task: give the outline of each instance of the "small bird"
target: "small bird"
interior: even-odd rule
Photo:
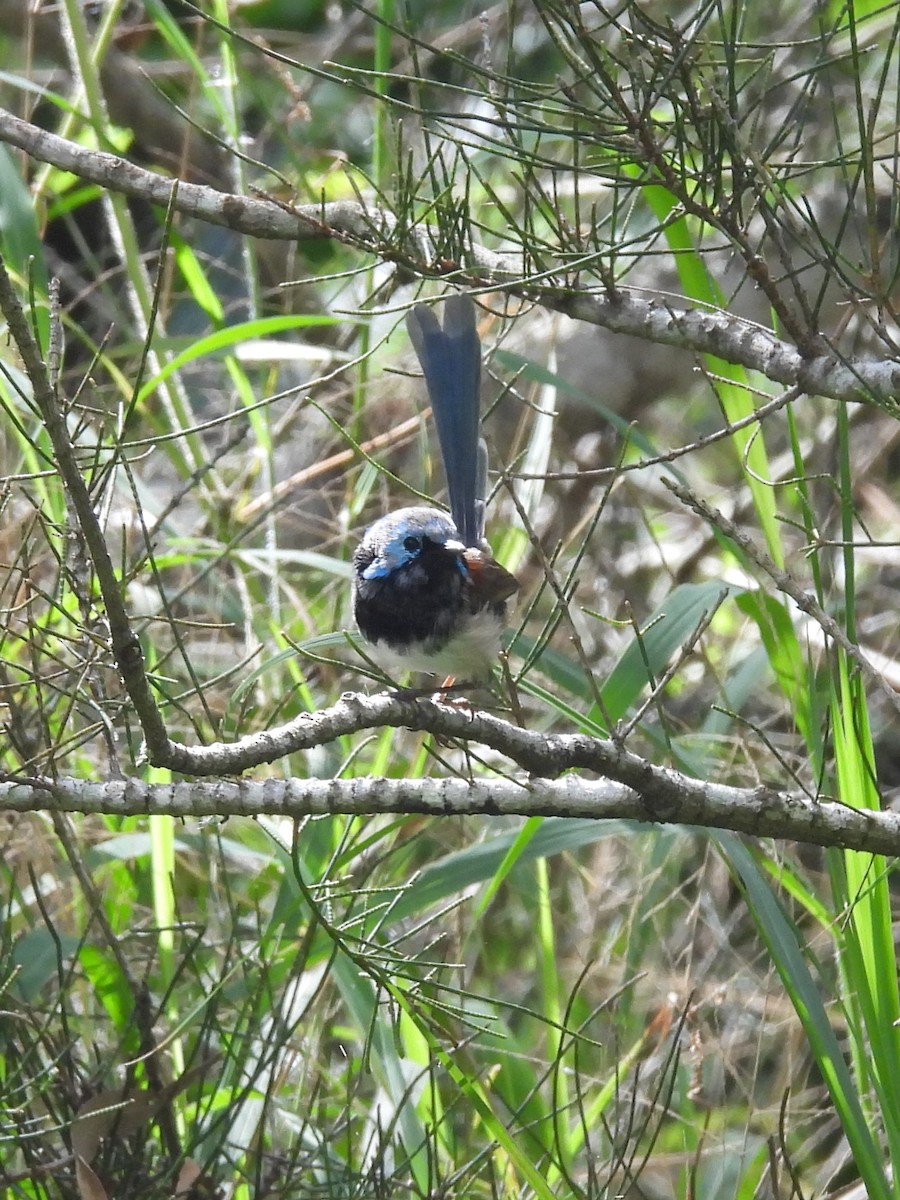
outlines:
[[[418,304],[409,313],[406,325],[424,373],[447,479],[450,513],[426,506],[405,507],[383,517],[369,527],[354,554],[353,610],[355,621],[374,658],[384,669],[424,672],[473,683],[486,679],[499,652],[507,599],[520,587],[517,579],[494,559],[483,534],[487,479],[487,450],[479,435],[481,358],[474,304],[469,296],[454,295],[445,302],[443,328],[430,308]]]

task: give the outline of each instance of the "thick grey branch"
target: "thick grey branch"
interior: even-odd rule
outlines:
[[[534,283],[527,280],[514,256],[495,253],[477,244],[470,244],[464,266],[473,285],[494,285],[582,321],[658,343],[717,357],[760,373],[778,383],[841,401],[873,401],[895,413],[900,392],[900,361],[863,359],[842,361],[833,356],[804,357],[795,347],[764,328],[725,313],[691,309],[620,294],[613,297],[547,285],[546,275]],[[294,206],[227,193],[144,170],[112,154],[86,149],[18,118],[0,108],[0,141],[113,191],[167,206],[176,187],[175,210],[257,238],[299,240],[334,238],[370,249],[390,260],[400,259],[423,275],[440,275],[429,226],[406,227],[399,245],[400,227],[394,214],[350,201]]]
[[[568,300],[559,298],[554,304],[541,297],[541,303],[579,320],[597,324],[616,332],[641,337],[648,341],[717,356],[727,362],[759,372],[767,378],[812,395],[820,395],[843,401],[873,401],[897,414],[900,395],[900,362],[893,360],[840,360],[835,356],[803,357],[796,347],[776,337],[770,330],[730,314],[699,309],[685,309],[665,303],[622,296],[610,301],[590,295],[574,294]]]
[[[732,830],[758,837],[776,837],[892,855],[900,854],[900,813],[877,813],[763,788],[743,789],[700,783],[669,771],[664,801],[652,785],[644,792],[608,781],[587,781],[578,777],[520,782],[502,779],[469,783],[461,779],[243,780],[152,785],[136,779],[103,783],[71,779],[42,783],[0,783],[0,811],[27,811],[37,808],[125,816],[151,813],[185,817],[280,815],[297,818],[328,814],[398,814],[574,817],[600,820],[625,819],[645,823],[674,823]]]
[[[387,236],[395,224],[394,220],[375,211],[373,216],[355,202],[334,202],[320,206],[309,205],[294,208],[267,200],[253,199],[174,179],[139,167],[113,154],[84,148],[16,117],[0,108],[0,140],[17,147],[40,161],[47,162],[115,192],[167,207],[172,197],[173,188],[178,187],[174,207],[179,212],[256,237],[289,240],[336,237],[346,233],[356,240],[372,239],[374,219],[380,222],[382,235]]]
[[[152,763],[191,775],[230,775],[365,729],[388,726],[409,728],[491,747],[530,773],[525,781],[493,780],[470,785],[460,781],[389,781],[378,779],[327,781],[243,781],[172,791],[149,791],[136,781],[117,791],[110,783],[87,792],[84,785],[46,783],[48,801],[62,788],[62,804],[77,809],[88,801],[104,811],[119,811],[120,804],[135,804],[133,811],[159,811],[156,800],[178,795],[186,813],[198,815],[244,813],[390,812],[463,813],[614,817],[725,828],[758,836],[775,836],[886,853],[900,851],[900,817],[855,810],[768,787],[740,788],[700,781],[668,768],[655,766],[613,741],[577,734],[548,735],[523,729],[488,713],[464,711],[447,704],[390,693],[370,697],[348,692],[331,708],[303,715],[284,725],[229,743],[190,747],[173,742],[150,753]],[[33,807],[41,805],[42,787],[36,784],[30,791],[6,792],[4,803]],[[572,777],[549,789],[545,784],[572,769],[590,770],[604,777],[600,783]]]

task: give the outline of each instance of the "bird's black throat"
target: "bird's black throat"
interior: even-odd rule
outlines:
[[[357,548],[353,560],[355,572],[354,601],[355,620],[364,639],[373,643],[384,642],[396,648],[424,645],[433,650],[439,650],[457,633],[467,616],[485,606],[480,603],[458,554],[426,539],[422,553],[386,575],[368,579],[362,574],[375,558],[372,549],[364,544]]]

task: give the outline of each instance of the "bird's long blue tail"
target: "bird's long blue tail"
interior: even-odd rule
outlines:
[[[451,515],[465,546],[480,546],[483,540],[485,496],[487,478],[486,447],[479,437],[481,357],[474,302],[466,295],[453,295],[445,301],[443,328],[431,308],[418,304],[408,313],[407,323],[410,337],[423,370],[430,399],[447,480]]]

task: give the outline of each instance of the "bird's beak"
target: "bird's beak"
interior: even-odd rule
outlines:
[[[462,542],[450,539],[443,543],[443,547],[452,553],[457,553],[461,554],[465,552],[466,548]]]

